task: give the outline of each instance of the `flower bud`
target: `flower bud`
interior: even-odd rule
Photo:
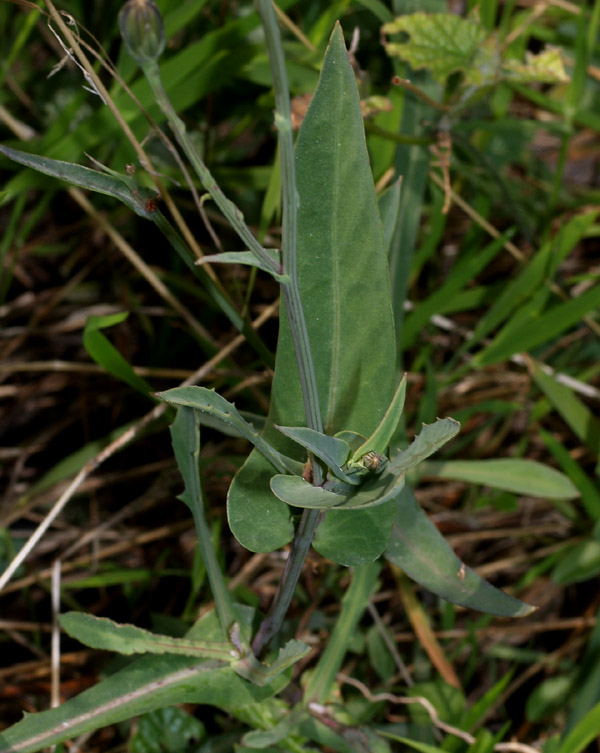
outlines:
[[[159,9],[153,0],[128,0],[121,9],[118,19],[120,32],[130,56],[141,66],[151,62],[156,62],[164,50],[165,42],[163,23]]]

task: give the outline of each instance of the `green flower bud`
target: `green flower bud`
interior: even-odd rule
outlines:
[[[151,62],[156,62],[164,50],[165,40],[162,18],[159,9],[153,0],[128,0],[121,9],[118,19],[120,32],[130,56],[141,66]]]

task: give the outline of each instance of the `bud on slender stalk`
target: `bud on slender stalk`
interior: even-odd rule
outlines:
[[[162,18],[159,10],[154,0],[129,0],[121,9],[118,19],[120,32],[130,55],[141,67],[152,62],[157,62],[165,47],[165,38]]]

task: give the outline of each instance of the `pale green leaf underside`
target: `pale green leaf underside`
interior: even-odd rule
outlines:
[[[580,494],[567,475],[530,459],[499,459],[464,461],[457,460],[447,461],[428,461],[419,468],[419,475],[436,476],[448,479],[477,483],[517,494],[553,499],[572,499]]]
[[[313,543],[314,548],[321,554],[332,561],[347,566],[361,566],[372,562],[382,554],[388,543],[394,518],[395,501],[393,499],[376,507],[364,510],[330,510],[317,529]]]
[[[396,500],[396,518],[385,554],[386,558],[405,572],[409,577],[435,594],[453,603],[495,615],[516,617],[530,614],[534,608],[511,597],[488,583],[460,561],[437,528],[419,506],[410,488],[405,485]]]
[[[395,497],[404,484],[404,478],[385,471],[380,474],[374,474],[360,485],[345,493],[338,493],[319,487],[315,487],[308,483],[298,476],[276,475],[271,479],[271,489],[277,497],[290,505],[304,508],[321,509],[326,510],[334,508],[346,510],[358,510],[378,506]]]

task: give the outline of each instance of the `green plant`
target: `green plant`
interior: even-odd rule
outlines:
[[[395,448],[407,384],[396,375],[398,332],[393,319],[384,229],[386,206],[383,196],[378,207],[364,141],[362,118],[354,78],[339,26],[333,33],[316,92],[299,135],[294,158],[285,70],[273,13],[269,3],[261,2],[276,97],[276,125],[279,130],[283,195],[283,241],[280,253],[265,248],[252,236],[237,208],[225,197],[196,152],[161,85],[155,55],[147,49],[139,61],[181,147],[202,184],[250,250],[211,257],[209,261],[253,264],[280,283],[284,303],[270,410],[264,429],[259,433],[232,404],[211,390],[185,386],[158,395],[178,412],[171,429],[174,450],[186,488],[181,497],[193,515],[216,606],[179,641],[81,614],[66,614],[61,621],[65,630],[89,645],[129,653],[160,654],[141,659],[58,710],[30,717],[0,737],[0,741],[16,750],[34,750],[108,723],[179,702],[210,703],[235,712],[257,730],[245,736],[244,746],[296,751],[311,741],[339,749],[387,749],[383,738],[366,728],[357,743],[348,743],[350,725],[331,718],[326,706],[353,629],[374,590],[382,554],[422,585],[450,601],[492,613],[513,616],[528,614],[532,609],[492,587],[461,563],[415,501],[405,476],[458,432],[458,423],[447,418],[426,426],[402,453]],[[228,498],[229,525],[239,542],[253,551],[269,551],[294,542],[271,612],[264,618],[232,601],[215,557],[206,521],[199,469],[200,424],[218,422],[256,447],[234,480]],[[356,568],[337,627],[305,689],[304,698],[290,716],[287,702],[272,700],[289,682],[289,667],[306,655],[308,646],[291,639],[277,653],[268,651],[273,638],[285,639],[281,626],[310,544],[330,560]],[[114,195],[160,228],[189,262],[189,254],[144,192],[130,177],[98,172],[1,147],[6,156],[77,185]],[[576,495],[572,486],[563,475],[530,462],[504,460],[502,468],[481,463],[455,473],[477,473],[485,484],[565,499]],[[234,322],[240,320],[213,283],[205,281]],[[148,3],[128,5],[131,14]]]

